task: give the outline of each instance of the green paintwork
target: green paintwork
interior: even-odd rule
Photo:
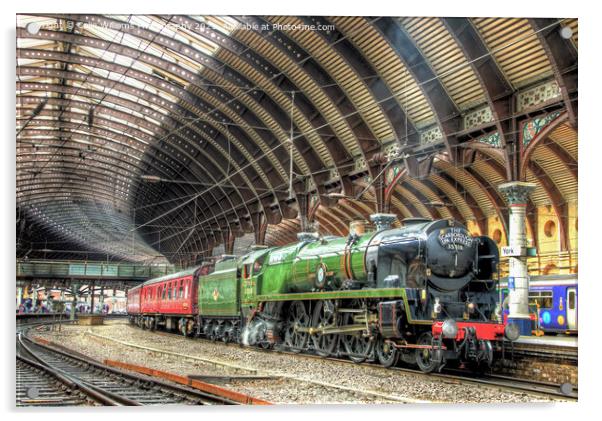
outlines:
[[[237,260],[226,261],[227,268],[218,262],[214,273],[200,278],[199,305],[202,316],[215,315],[230,316],[238,314],[242,310],[246,314],[263,302],[306,300],[371,298],[399,299],[403,301],[411,323],[431,323],[431,320],[412,320],[405,288],[388,288],[338,289],[344,281],[350,279],[361,284],[367,281],[365,258],[367,250],[383,241],[381,233],[370,232],[360,236],[349,246],[347,237],[326,237],[312,242],[301,242],[282,247],[271,248],[254,251]],[[318,291],[315,282],[317,269],[322,264],[326,266],[328,286],[324,291]],[[418,223],[400,229],[388,230],[387,235],[399,235],[421,230],[426,223]],[[350,274],[345,268],[346,247],[350,260]],[[240,289],[236,288],[237,264],[240,278]],[[214,294],[216,287],[218,292],[216,301]]]
[[[262,275],[263,270],[258,271],[258,273],[253,273],[254,264],[257,262],[262,262],[272,249],[264,249],[252,252],[245,256],[241,260],[241,274],[245,273],[245,269],[250,276],[241,278],[241,299],[243,303],[249,303],[251,304],[256,302],[258,278],[262,279],[261,273]]]
[[[198,297],[200,313],[204,316],[208,315],[223,316],[238,316],[240,311],[240,306],[237,273],[238,261],[236,258],[222,262],[216,264],[214,272],[208,275],[199,277],[199,288]]]
[[[373,233],[362,235],[351,247],[351,276],[348,276],[345,270],[345,253],[347,237],[326,237],[320,241],[297,243],[289,246],[273,249],[269,252],[263,267],[263,273],[257,276],[258,295],[266,295],[305,292],[315,290],[315,281],[318,268],[323,264],[326,268],[327,279],[334,285],[340,285],[344,280],[351,279],[358,281],[366,281],[364,258],[367,244],[374,235]]]
[[[308,300],[341,299],[372,298],[397,298],[405,296],[405,288],[382,288],[380,289],[346,290],[318,292],[296,293],[272,295],[259,295],[255,298],[258,302],[267,301],[285,301]]]

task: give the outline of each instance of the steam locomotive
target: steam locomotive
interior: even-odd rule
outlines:
[[[252,346],[285,348],[294,352],[314,352],[322,356],[346,356],[355,362],[377,360],[386,367],[402,362],[417,365],[423,372],[431,372],[453,362],[488,365],[493,361],[494,347],[506,340],[515,341],[519,334],[515,325],[502,323],[496,281],[499,256],[497,246],[486,236],[473,237],[464,226],[453,220],[405,219],[402,228],[384,229],[369,233],[353,232],[347,237],[322,236],[304,233],[299,236],[299,242],[282,247],[257,249],[242,257],[225,256],[216,262],[149,281],[128,291],[128,310],[130,321],[145,329],[176,330],[187,336],[201,336],[226,342],[239,342]]]

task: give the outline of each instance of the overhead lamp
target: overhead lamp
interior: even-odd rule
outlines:
[[[26,29],[29,34],[34,35],[38,34],[41,28],[41,25],[37,22],[31,22],[26,25]]]
[[[573,33],[572,29],[570,27],[566,26],[561,28],[560,33],[561,37],[565,39],[569,39],[572,37]]]

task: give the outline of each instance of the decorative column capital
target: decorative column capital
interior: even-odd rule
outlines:
[[[517,181],[505,183],[499,185],[498,188],[503,195],[508,205],[526,204],[529,198],[529,194],[535,189],[536,185],[535,183]]]
[[[370,215],[370,220],[375,224],[377,231],[379,231],[391,228],[391,226],[397,218],[396,214],[378,213]]]

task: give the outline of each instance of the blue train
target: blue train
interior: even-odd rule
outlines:
[[[529,298],[529,306],[534,330],[544,333],[559,333],[578,334],[578,288],[577,275],[546,275],[544,276],[534,276],[530,277]],[[501,302],[505,302],[508,293],[507,288],[507,280],[503,279],[500,283]],[[504,318],[508,311],[504,308]]]

